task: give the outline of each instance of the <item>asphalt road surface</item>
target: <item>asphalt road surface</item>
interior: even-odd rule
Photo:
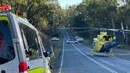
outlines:
[[[126,59],[121,58],[114,56],[109,56],[105,54],[99,54],[95,56],[92,55],[92,51],[91,47],[89,47],[80,43],[75,44],[73,43],[67,43],[66,41],[67,39],[71,39],[73,37],[70,33],[65,30],[63,30],[64,38],[63,47],[61,59],[60,67],[58,72],[55,73],[130,73],[130,61]],[[121,52],[123,51],[121,51],[116,53],[113,55],[118,54],[122,54],[120,53],[125,54]],[[130,54],[130,52],[126,52],[128,53],[124,53],[126,54]]]

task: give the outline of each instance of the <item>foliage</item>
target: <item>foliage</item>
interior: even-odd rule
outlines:
[[[124,5],[120,7],[119,8],[119,4],[117,0],[83,0],[83,2],[77,6],[76,6],[75,10],[74,10],[70,12],[69,12],[71,20],[69,19],[66,21],[72,21],[67,25],[69,26],[76,27],[80,27],[80,28],[84,27],[99,28],[112,28],[121,29],[121,24],[123,24],[124,28],[127,29],[130,27],[130,1],[128,0],[126,0],[126,5]],[[97,31],[91,30],[91,33],[89,33],[89,31],[85,34],[79,30],[76,31],[81,33],[78,33],[81,35],[82,33],[82,37],[88,38],[88,39],[93,37],[95,37],[91,35],[94,35],[95,33],[99,33],[99,31]],[[71,10],[69,9],[68,9],[67,12]],[[130,41],[127,37],[128,42]],[[73,7],[68,7],[71,8]],[[84,31],[83,29],[82,31]]]
[[[41,31],[46,33],[47,35],[52,36],[49,34],[52,34],[53,36],[53,34],[52,30],[56,31],[56,30],[62,21],[60,19],[62,12],[62,11],[58,3],[54,3],[52,2],[51,4],[51,0],[1,0],[0,3],[3,4],[8,4],[12,6],[13,7],[12,12],[16,14],[19,12],[21,12],[25,15],[23,16],[26,17],[29,21],[30,22],[35,26]]]
[[[76,5],[71,6],[67,9],[61,9],[61,8],[58,3],[53,3],[53,1],[51,0],[0,0],[1,5],[3,3],[9,4],[13,6],[13,10],[12,12],[16,13],[20,11],[20,12],[24,12],[25,17],[35,26],[41,31],[50,36],[57,36],[58,32],[58,28],[65,26],[68,27],[80,27],[80,28],[84,27],[88,27],[95,28],[93,27],[104,28],[114,28],[121,29],[121,24],[123,24],[124,28],[125,29],[129,29],[130,25],[130,0],[124,0],[124,1],[126,4],[122,6],[119,5],[118,0],[83,0],[83,2],[76,6]],[[86,34],[82,33],[81,31],[85,31],[83,30],[77,30],[80,31],[80,34],[81,35],[87,38],[92,38],[95,33],[99,33],[99,31],[97,31],[91,30],[91,34],[90,32],[86,32]],[[130,39],[127,38],[128,42],[130,42]],[[129,34],[125,34],[128,35],[129,37]]]

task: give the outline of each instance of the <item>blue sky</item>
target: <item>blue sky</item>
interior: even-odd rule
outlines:
[[[58,0],[62,8],[64,8],[69,5],[70,6],[74,4],[78,4],[82,2],[82,0]]]

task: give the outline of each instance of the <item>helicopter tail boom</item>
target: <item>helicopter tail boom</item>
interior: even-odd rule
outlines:
[[[103,46],[100,51],[101,52],[106,52],[106,53],[110,52],[110,50],[114,47],[118,45],[118,43],[114,41],[112,43],[108,43],[104,45]]]

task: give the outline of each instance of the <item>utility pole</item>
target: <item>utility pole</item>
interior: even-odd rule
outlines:
[[[115,19],[111,18],[112,24],[113,29],[115,29],[115,25],[114,20]],[[114,37],[116,35],[114,30],[113,33]]]
[[[126,45],[128,45],[128,35],[126,31]],[[127,9],[129,9],[129,4],[130,0],[126,0],[127,5]],[[128,24],[126,24],[126,30],[128,30]]]
[[[126,44],[128,47],[128,34],[127,33],[129,32],[126,32]],[[126,30],[128,30],[128,25],[126,25]]]

